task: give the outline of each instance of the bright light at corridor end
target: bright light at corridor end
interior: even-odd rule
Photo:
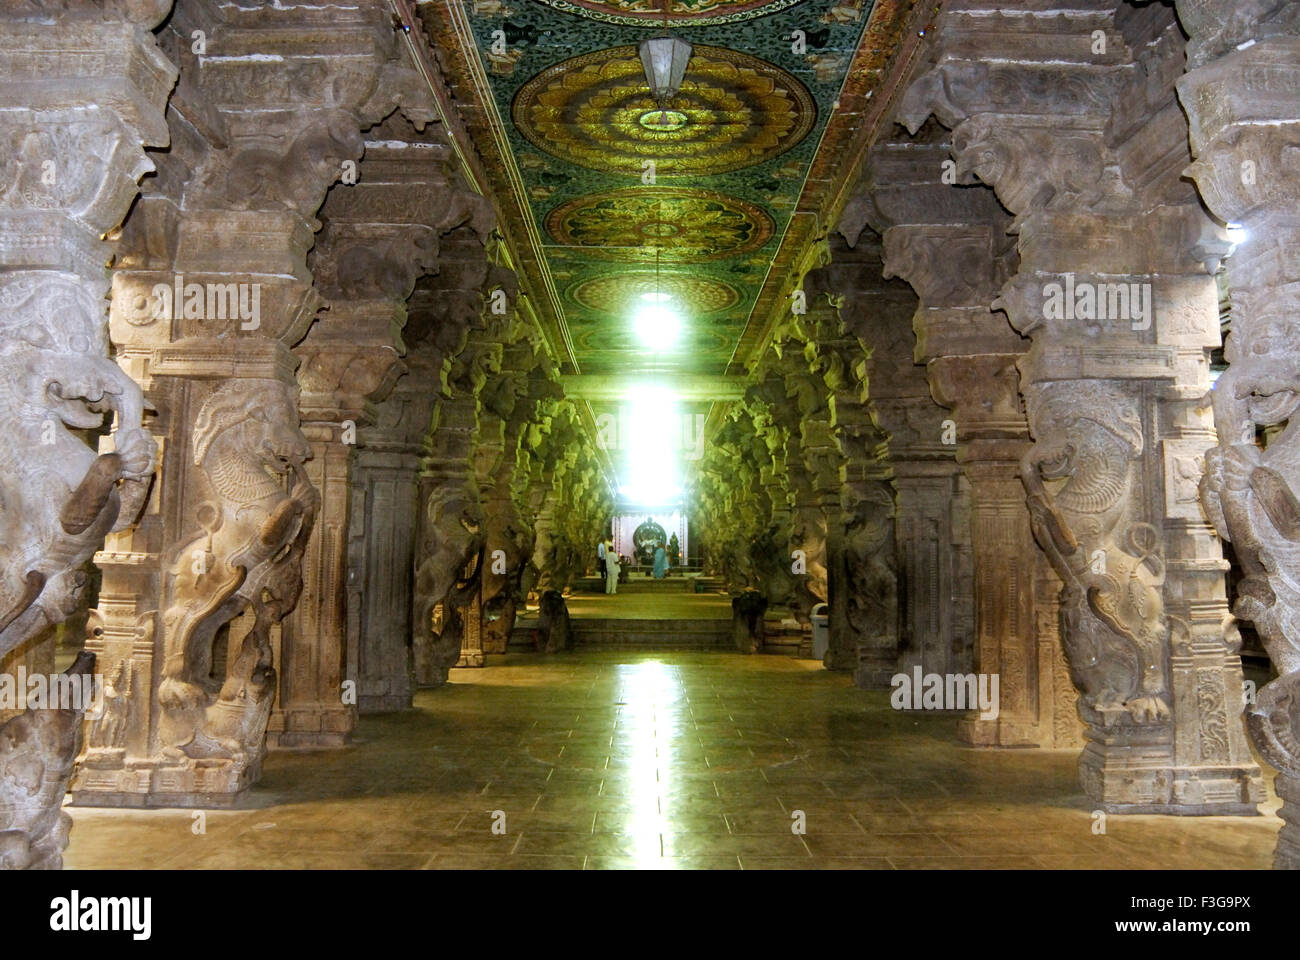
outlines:
[[[635,330],[640,341],[647,348],[656,352],[663,352],[673,347],[679,336],[681,325],[681,318],[677,311],[670,305],[671,299],[668,295],[660,293],[647,293],[642,295],[642,302],[639,306],[634,317]]]
[[[678,473],[677,453],[674,444],[674,431],[680,428],[676,397],[669,389],[655,385],[637,385],[630,392],[629,434],[626,444],[626,475],[619,491],[628,500],[641,506],[661,506],[676,501],[682,494]]]

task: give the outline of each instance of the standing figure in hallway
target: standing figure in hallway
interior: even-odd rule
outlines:
[[[654,554],[653,575],[657,579],[662,579],[665,575],[667,567],[667,554],[664,545],[661,543],[656,546]]]
[[[606,590],[607,595],[616,593],[621,568],[618,556],[614,553],[612,540],[607,540],[605,544]]]
[[[599,576],[603,578],[607,576],[607,553],[605,540],[600,540],[597,546],[597,563],[596,568]]]

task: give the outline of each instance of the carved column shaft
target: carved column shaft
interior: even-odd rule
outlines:
[[[112,244],[104,239],[126,216],[142,175],[154,168],[143,148],[168,144],[163,110],[177,73],[149,32],[168,14],[169,1],[131,5],[68,3],[51,10],[9,4],[0,16],[0,142],[4,144],[6,177],[0,187],[0,400],[6,418],[5,441],[0,452],[0,671],[53,674],[55,627],[66,620],[83,619],[90,579],[86,563],[111,533],[133,523],[145,503],[158,453],[145,425],[142,391],[110,356],[105,301]],[[0,836],[4,837],[0,869],[59,869],[72,820],[60,810],[82,741],[81,709],[29,709],[0,715]],[[71,672],[89,684],[118,664],[83,652]],[[101,425],[108,428],[96,452],[86,441]]]
[[[1300,115],[1296,95],[1300,57],[1300,26],[1293,3],[1255,3],[1247,16],[1238,3],[1179,2],[1180,21],[1190,37],[1186,75],[1178,81],[1178,93],[1190,121],[1191,152],[1196,159],[1188,171],[1211,213],[1237,228],[1240,244],[1227,260],[1232,328],[1224,351],[1230,367],[1215,383],[1212,398],[1219,443],[1207,452],[1200,494],[1206,511],[1221,536],[1230,540],[1245,575],[1238,584],[1232,612],[1255,625],[1280,677],[1261,688],[1245,715],[1248,730],[1264,759],[1279,770],[1274,785],[1283,802],[1275,868],[1300,870],[1300,752],[1295,748],[1296,686],[1300,679],[1300,598],[1291,574],[1300,558],[1295,542],[1296,492],[1300,485],[1295,435],[1300,358],[1293,319],[1300,310],[1300,270],[1293,251],[1300,245],[1300,188],[1293,158],[1300,140]],[[1235,708],[1227,718],[1235,728]]]

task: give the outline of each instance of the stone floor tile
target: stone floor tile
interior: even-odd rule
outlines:
[[[1106,835],[1093,834],[1092,807],[1079,788],[1074,751],[976,751],[957,742],[952,717],[895,714],[885,692],[857,690],[847,675],[830,673],[812,661],[711,652],[662,654],[581,652],[552,658],[512,653],[485,669],[457,669],[448,687],[419,692],[412,711],[360,719],[356,744],[335,751],[271,752],[263,778],[233,810],[206,811],[205,834],[194,835],[192,811],[67,808],[74,821],[67,867],[553,869],[1028,869],[1261,868],[1270,865],[1279,822],[1272,794],[1258,817],[1108,816]],[[795,809],[804,811],[804,836],[791,833]],[[505,812],[505,836],[491,833],[497,810]]]

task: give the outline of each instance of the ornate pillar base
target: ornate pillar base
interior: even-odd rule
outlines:
[[[1258,816],[1256,805],[1264,800],[1262,787],[1258,780],[1244,775],[1240,767],[1179,767],[1175,765],[1173,752],[1168,743],[1170,732],[1166,724],[1165,729],[1153,727],[1137,735],[1118,726],[1113,732],[1095,729],[1088,731],[1090,739],[1079,759],[1080,779],[1086,794],[1098,802],[1100,809],[1110,813],[1239,816]]]

